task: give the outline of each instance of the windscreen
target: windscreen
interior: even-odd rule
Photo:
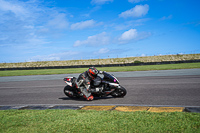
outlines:
[[[118,79],[113,75],[110,74],[106,72],[102,73],[104,74],[104,79],[103,77],[104,80],[116,83],[119,83]]]

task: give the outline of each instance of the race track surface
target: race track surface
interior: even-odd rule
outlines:
[[[153,71],[131,72],[125,72],[113,73],[119,80],[121,85],[127,89],[127,95],[123,98],[115,98],[111,97],[100,98],[96,98],[92,101],[87,101],[83,98],[77,99],[71,99],[65,96],[63,89],[65,85],[64,81],[62,79],[67,76],[78,76],[78,74],[54,75],[25,76],[5,77],[0,77],[0,105],[44,105],[49,104],[60,105],[64,104],[65,105],[119,105],[154,105],[158,106],[162,105],[167,106],[200,106],[200,69],[188,69],[186,70],[173,70]]]

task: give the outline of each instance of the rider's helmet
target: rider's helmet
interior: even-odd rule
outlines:
[[[98,71],[95,67],[90,67],[87,72],[89,76],[93,79],[97,77]]]

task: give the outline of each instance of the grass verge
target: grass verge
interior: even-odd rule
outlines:
[[[131,63],[150,62],[155,62],[174,61],[178,61],[195,60],[199,60],[200,58],[200,54],[181,54],[183,55],[178,54],[176,55],[164,55],[154,56],[136,57],[118,58],[99,59],[80,60],[75,60],[57,61],[44,61],[32,62],[6,63],[0,63],[0,68],[15,68],[20,67],[24,68],[31,67],[40,67],[57,66],[64,66],[89,65],[96,65],[115,64],[122,64]]]
[[[157,70],[163,70],[180,69],[187,69],[200,68],[200,63],[183,63],[179,64],[173,64],[155,65],[151,65],[137,66],[133,66],[115,67],[106,67],[96,68],[103,71],[111,72],[128,71],[140,71]],[[33,75],[43,75],[58,74],[62,74],[77,73],[81,73],[87,70],[87,68],[70,68],[68,69],[49,69],[25,70],[14,70],[0,71],[0,76],[16,76]]]
[[[155,133],[164,132],[181,132],[196,133],[200,131],[200,113],[187,113],[183,112],[165,113],[155,113],[143,111],[141,112],[129,112],[107,111],[96,111],[92,110],[88,111],[82,110],[6,110],[4,111],[0,111],[0,132],[14,132],[12,133],[23,132],[69,132],[67,133],[74,132],[107,132],[111,133],[122,132],[120,133],[129,132],[157,132]]]

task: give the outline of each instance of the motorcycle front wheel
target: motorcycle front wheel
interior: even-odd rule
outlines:
[[[124,97],[125,96],[127,92],[125,88],[121,86],[121,87],[116,89],[111,95],[111,96],[116,97]]]

